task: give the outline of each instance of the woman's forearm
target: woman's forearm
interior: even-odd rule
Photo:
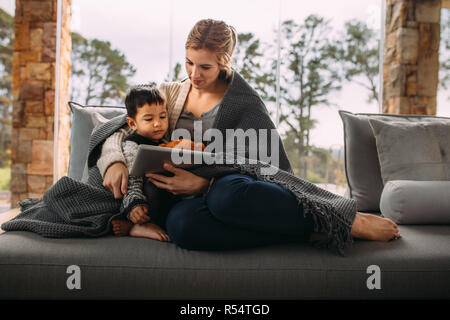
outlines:
[[[97,165],[103,178],[106,171],[113,163],[120,162],[126,165],[126,160],[123,153],[122,148],[122,144],[126,137],[131,133],[131,129],[127,126],[120,129],[113,134],[107,139],[105,141],[102,147],[101,155],[97,161]]]

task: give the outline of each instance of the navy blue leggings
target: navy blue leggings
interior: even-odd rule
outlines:
[[[255,180],[254,178],[240,174],[230,174],[219,179],[213,184],[207,196],[181,200],[172,207],[167,216],[166,223],[166,229],[172,241],[180,247],[193,250],[219,250],[236,249],[291,242],[307,241],[313,229],[313,221],[310,214],[306,219],[303,215],[302,207],[292,193],[275,184]]]

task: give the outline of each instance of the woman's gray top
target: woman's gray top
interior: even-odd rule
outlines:
[[[199,125],[201,120],[202,136],[203,137],[204,132],[212,127],[217,114],[220,107],[220,102],[213,107],[213,108],[208,111],[203,113],[199,119],[196,119],[195,115],[192,112],[186,111],[184,107],[182,111],[176,124],[175,129],[185,129],[189,131],[190,135],[190,140],[197,142],[201,142],[194,140],[194,122],[197,122],[197,125]],[[202,140],[203,143],[208,142]],[[179,137],[173,137],[176,139]]]

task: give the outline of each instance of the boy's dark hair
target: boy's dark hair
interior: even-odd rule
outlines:
[[[146,104],[165,104],[165,99],[160,92],[156,87],[143,85],[131,87],[128,91],[125,99],[125,103],[127,111],[128,116],[134,118],[137,112],[137,108],[139,108]]]

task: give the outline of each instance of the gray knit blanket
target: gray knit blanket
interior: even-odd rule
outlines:
[[[126,123],[126,115],[115,118],[102,125],[92,134],[89,145],[88,163],[89,177],[86,184],[68,177],[63,177],[56,183],[39,199],[27,199],[19,203],[21,211],[14,219],[2,224],[2,229],[6,231],[22,230],[34,232],[46,237],[62,238],[73,237],[100,237],[111,233],[111,220],[123,217],[122,199],[114,199],[113,194],[102,185],[103,180],[96,163],[100,155],[102,142]],[[337,250],[341,255],[346,247],[352,244],[351,227],[356,214],[356,201],[332,193],[294,175],[284,154],[284,150],[281,145],[280,169],[259,160],[250,162],[248,158],[229,153],[216,153],[219,164],[197,167],[190,171],[195,174],[207,178],[217,178],[232,173],[239,173],[251,176],[258,180],[277,184],[293,193],[303,208],[303,215],[312,215],[314,223],[314,232],[326,233],[326,238],[316,243],[317,247],[324,247]],[[243,117],[245,123],[232,123],[236,120],[232,115],[243,111],[242,106],[227,97],[232,96],[252,97],[249,93],[242,89],[245,83],[238,83],[243,79],[237,74],[237,82],[240,86],[230,86],[231,93],[225,95],[222,103],[227,103],[225,110],[232,110],[227,114],[217,115],[223,120],[217,121],[216,127],[254,127],[272,125],[264,110],[258,113],[259,119],[258,123],[252,123],[253,116]],[[150,205],[153,199],[148,199]],[[249,101],[244,101],[247,106]]]

